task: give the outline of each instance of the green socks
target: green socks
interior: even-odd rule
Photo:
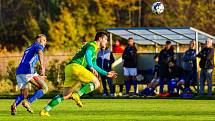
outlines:
[[[76,93],[80,94],[78,95],[81,96],[85,94],[87,94],[93,91],[94,89],[95,91],[95,84],[93,82],[89,82],[91,83],[86,84]]]
[[[47,111],[49,111],[64,100],[63,96],[58,95],[54,97],[48,104],[49,105],[46,105],[44,109]],[[85,94],[87,94],[93,91],[94,89],[95,91],[95,84],[91,82],[87,84],[86,84],[76,93],[80,94],[78,95],[81,96]]]
[[[48,104],[49,105],[46,105],[44,109],[47,111],[49,111],[54,107],[64,100],[63,96],[58,95],[54,97]]]

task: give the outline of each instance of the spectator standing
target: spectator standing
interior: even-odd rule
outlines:
[[[112,64],[115,60],[111,51],[111,50],[106,47],[106,45],[103,45],[99,52],[98,51],[97,58],[97,65],[104,70],[109,72],[110,71],[112,70],[111,67]],[[115,93],[113,84],[112,79],[106,76],[100,75],[101,77],[103,88],[103,96],[108,96],[108,92],[106,84],[106,80],[107,81],[109,86],[110,92],[110,96],[114,96],[114,92]]]
[[[160,66],[159,70],[160,82],[160,92],[161,96],[163,94],[164,82],[167,81],[168,75],[168,62],[171,60],[175,60],[174,53],[174,49],[171,44],[171,41],[166,41],[166,43],[165,48],[160,51],[159,55],[159,59],[158,63]]]
[[[124,96],[128,96],[130,95],[129,93],[131,85],[132,81],[133,82],[134,88],[134,95],[136,95],[137,87],[136,74],[137,76],[137,50],[135,46],[134,40],[133,38],[129,38],[128,40],[128,44],[125,49],[122,56],[123,62],[124,60],[123,66],[124,74],[126,81],[125,80],[126,90],[126,95]]]
[[[123,53],[123,49],[120,44],[119,40],[116,40],[115,44],[113,46],[113,53]]]
[[[184,64],[183,66],[185,74],[184,73],[185,79],[185,88],[188,89],[190,88],[191,80],[193,84],[196,82],[197,82],[197,71],[196,56],[196,45],[195,47],[196,43],[195,40],[191,40],[193,41],[190,41],[189,49],[186,51],[183,57]]]
[[[125,82],[124,83],[124,79],[125,78],[120,76],[122,75],[120,75],[118,75],[118,78],[114,79],[113,83],[114,85],[114,90],[116,90],[116,86],[119,85],[119,91],[118,96],[122,96],[123,94],[123,86]],[[113,51],[111,52],[116,53],[118,53],[116,54],[122,56],[119,54],[122,54],[124,50],[121,46],[120,41],[118,40],[116,40],[115,44],[113,46]],[[116,92],[115,91],[115,96],[117,96]],[[119,67],[114,67],[115,69]],[[120,70],[115,70],[115,71],[119,71]],[[122,71],[118,72],[120,73]],[[121,78],[123,78],[122,80]]]
[[[212,46],[212,41],[213,43],[212,39],[208,38],[205,42],[205,47],[198,53],[197,57],[201,58],[200,59],[199,65],[201,69],[200,76],[200,95],[204,95],[204,90],[205,82],[207,79],[208,89],[208,94],[206,95],[211,96],[212,92],[212,76],[214,65],[214,48]]]

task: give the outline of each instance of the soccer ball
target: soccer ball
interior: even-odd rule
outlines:
[[[156,2],[152,4],[152,12],[157,14],[161,14],[164,10],[164,5],[160,2]]]
[[[143,80],[144,80],[144,79],[143,75],[140,74],[136,76],[137,81],[140,82]]]

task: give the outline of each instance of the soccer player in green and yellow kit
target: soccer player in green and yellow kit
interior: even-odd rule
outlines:
[[[79,107],[83,107],[83,104],[80,99],[80,96],[87,94],[98,88],[100,85],[100,83],[97,77],[98,77],[98,73],[99,73],[106,76],[111,78],[115,78],[118,74],[113,71],[107,72],[98,67],[96,63],[97,51],[100,48],[107,44],[107,42],[108,38],[106,33],[102,32],[98,32],[95,37],[94,42],[89,42],[81,48],[81,50],[75,54],[75,55],[65,68],[65,77],[63,94],[55,96],[40,112],[41,117],[42,116],[49,116],[49,111],[54,107],[64,100],[67,99],[72,98],[76,103]],[[83,87],[79,88],[83,83],[85,84]],[[89,70],[86,69],[87,65],[89,68]],[[77,92],[75,91],[79,89]]]

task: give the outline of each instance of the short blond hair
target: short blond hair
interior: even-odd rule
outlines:
[[[45,37],[46,39],[46,35],[44,34],[38,34],[35,39],[37,40],[38,39],[42,37]]]

